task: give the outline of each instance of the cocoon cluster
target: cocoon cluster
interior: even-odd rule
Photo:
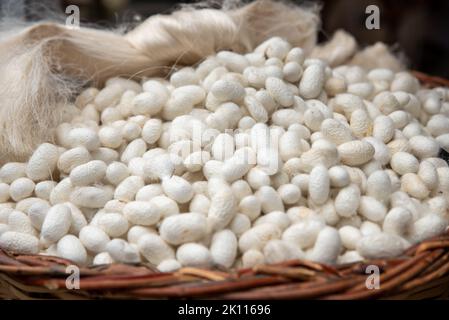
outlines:
[[[382,69],[365,70],[357,66],[338,66],[333,69],[321,60],[308,58],[302,49],[293,47],[282,38],[272,38],[259,45],[253,52],[245,54],[223,51],[207,58],[196,67],[179,68],[166,78],[145,79],[140,82],[117,78],[109,79],[103,89],[89,88],[80,94],[75,105],[80,111],[72,121],[63,123],[56,129],[55,142],[40,145],[26,163],[6,163],[0,169],[0,249],[24,254],[54,254],[82,265],[146,262],[166,273],[183,267],[226,268],[252,267],[264,263],[275,263],[291,259],[307,259],[328,264],[397,256],[413,244],[444,232],[449,224],[449,166],[438,155],[441,149],[449,150],[449,88],[422,88],[412,74]]]

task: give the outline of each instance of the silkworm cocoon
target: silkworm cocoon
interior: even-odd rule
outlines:
[[[398,101],[394,95],[391,92],[385,91],[376,95],[373,100],[374,105],[378,107],[378,108],[384,115],[388,115],[395,111],[399,109],[400,106]]]
[[[27,213],[29,217],[30,221],[34,228],[38,230],[40,230],[45,219],[45,217],[50,208],[50,206],[48,202],[44,201],[40,202],[37,202],[31,205]]]
[[[157,266],[158,271],[163,272],[174,272],[180,269],[183,266],[175,259],[168,259],[164,260],[160,263]]]
[[[440,195],[442,196],[436,196],[431,198],[426,201],[426,203],[429,207],[430,211],[444,217],[447,215],[448,204],[444,196]]]
[[[297,247],[290,243],[286,242],[282,240],[275,239],[271,240],[264,246],[263,251],[265,258],[265,262],[270,264],[283,262],[284,261],[304,258],[304,253]]]
[[[218,100],[223,102],[228,101],[238,102],[242,101],[242,100],[245,95],[245,91],[241,84],[235,81],[223,80],[219,80],[214,83],[210,89],[210,91],[214,96]]]
[[[126,218],[122,214],[118,213],[105,213],[100,215],[96,221],[96,225],[100,228],[107,234],[111,237],[119,237],[126,233],[129,228],[129,224]]]
[[[172,199],[163,195],[159,195],[161,196],[156,196],[152,198],[149,202],[157,207],[160,213],[161,218],[163,218],[174,215],[179,214],[180,210],[177,203]]]
[[[295,124],[303,123],[303,114],[292,109],[281,109],[274,112],[271,117],[271,120],[273,124],[280,126],[284,128],[288,128],[290,125]]]
[[[233,192],[235,197],[240,201],[245,197],[251,195],[252,195],[252,191],[247,181],[243,180],[237,180],[231,184],[231,188]]]
[[[79,187],[73,191],[70,195],[70,201],[76,205],[80,207],[95,208],[100,208],[104,206],[108,201],[112,199],[112,192],[108,189],[96,187]]]
[[[350,119],[350,129],[353,135],[360,139],[371,133],[372,127],[373,126],[372,121],[366,111],[362,109],[357,109],[352,112]]]
[[[151,263],[154,265],[158,265],[163,261],[169,259],[174,259],[175,253],[172,247],[163,240],[160,236],[156,234],[148,233],[149,234],[142,235],[137,242],[137,245],[141,254]]]
[[[0,183],[0,203],[4,203],[8,201],[10,197],[10,187],[8,184],[4,183]]]
[[[188,114],[193,108],[197,104],[201,102],[206,98],[206,94],[205,90],[201,87],[196,85],[188,85],[186,86],[179,87],[173,90],[170,98],[164,106],[162,110],[162,115],[163,119],[168,120],[172,120],[175,118],[184,114]]]
[[[344,226],[338,230],[341,240],[342,244],[346,249],[351,250],[355,250],[358,242],[362,239],[362,235],[359,229],[352,226]]]
[[[408,239],[411,243],[417,243],[430,238],[434,237],[443,233],[447,226],[447,222],[443,218],[438,215],[433,213],[430,213],[415,221],[416,222],[412,225]]]
[[[234,140],[232,136],[228,134],[219,134],[215,139],[212,145],[211,153],[214,159],[217,160],[223,161],[231,157],[234,153],[235,147]]]
[[[220,266],[225,268],[229,268],[233,265],[237,255],[237,245],[238,247],[237,239],[235,235],[231,230],[226,229],[221,231],[217,232],[212,236],[212,240],[210,248],[210,252],[214,265]]]
[[[439,183],[438,190],[442,192],[444,194],[448,194],[449,192],[449,168],[447,167],[438,167],[437,170]]]
[[[333,103],[334,108],[337,112],[340,110],[345,114],[347,118],[350,118],[353,112],[356,110],[365,108],[363,100],[359,97],[355,95],[348,93],[342,93],[344,94],[339,94],[334,98]]]
[[[258,217],[260,216],[261,212],[261,202],[258,197],[257,197],[253,195],[250,195],[245,197],[240,201],[239,206],[239,211],[246,215],[252,221],[253,221]]]
[[[382,231],[378,224],[370,221],[364,221],[360,226],[360,230],[363,236],[368,236],[376,234],[383,232]]]
[[[245,232],[251,228],[251,221],[247,215],[241,213],[237,213],[231,221],[228,227],[237,237],[239,237]]]
[[[229,70],[233,72],[236,72],[241,73],[249,64],[249,62],[246,57],[237,53],[230,51],[222,51],[218,53],[216,57],[219,62],[223,64]]]
[[[217,230],[224,228],[232,220],[236,213],[237,209],[237,200],[234,195],[231,188],[224,188],[223,190],[219,190],[212,196],[207,218],[209,224],[212,229]]]
[[[396,235],[389,234],[383,233],[376,233],[376,234],[365,236],[360,240],[357,246],[357,252],[362,256],[367,259],[371,259],[386,258],[394,257],[400,255],[406,248],[403,239]]]
[[[11,184],[9,188],[9,193],[12,199],[17,202],[23,199],[31,196],[34,190],[35,185],[33,181],[27,178],[20,178],[11,183]]]
[[[389,150],[391,155],[393,155],[398,152],[403,152],[410,153],[411,150],[409,142],[407,139],[399,138],[401,139],[396,139],[389,142],[387,146]]]
[[[293,105],[294,101],[293,94],[283,80],[273,77],[268,77],[265,82],[265,87],[269,93],[277,103],[284,107],[288,107]]]
[[[212,257],[209,249],[202,245],[197,243],[187,243],[182,245],[177,249],[176,254],[176,259],[184,266],[204,268],[210,267],[212,263]]]
[[[139,201],[147,201],[157,196],[161,196],[164,192],[160,184],[149,184],[139,189],[139,190],[136,195],[136,200]]]
[[[156,234],[157,236],[157,230],[151,227],[137,226],[133,226],[128,230],[127,235],[127,240],[128,242],[133,244],[137,244],[140,238],[145,235],[150,234]]]
[[[262,186],[255,194],[261,203],[262,212],[264,213],[268,213],[274,211],[284,211],[284,206],[282,200],[276,190],[270,186]]]
[[[100,91],[96,88],[90,87],[92,88],[88,88],[82,91],[78,97],[76,98],[75,103],[76,106],[81,109],[85,107],[88,104],[92,103],[96,96],[99,92]]]
[[[144,182],[141,176],[130,176],[121,181],[120,183],[115,190],[114,195],[114,199],[115,199],[127,202],[134,200],[135,198],[136,193],[144,186]]]
[[[244,104],[249,113],[253,119],[257,122],[259,122],[264,123],[268,121],[268,114],[262,103],[257,100],[254,96],[247,95],[244,99]]]
[[[423,199],[427,198],[430,192],[425,183],[421,180],[417,174],[411,173],[405,173],[401,178],[401,190],[409,194],[409,195],[418,199]]]
[[[79,235],[79,239],[85,248],[91,252],[98,253],[102,252],[106,250],[106,246],[110,239],[106,232],[104,232],[101,228],[94,226],[86,226],[81,229]]]
[[[301,191],[298,186],[297,186],[293,184],[283,184],[277,190],[282,200],[286,205],[293,204],[299,201],[301,197]]]
[[[229,182],[233,182],[237,180],[242,178],[251,168],[256,162],[256,156],[253,150],[248,147],[244,149],[238,149],[242,151],[247,154],[238,155],[237,152],[230,158],[225,161],[222,168],[222,175],[225,180]]]
[[[162,188],[165,194],[172,199],[179,203],[185,203],[191,200],[194,194],[193,190],[190,183],[184,179],[178,176],[173,176],[163,180],[162,183]]]
[[[388,143],[393,138],[395,129],[393,120],[390,117],[382,115],[375,118],[373,126],[373,137],[378,139],[384,142],[384,143]]]
[[[117,148],[122,144],[123,140],[121,130],[118,128],[110,126],[106,126],[108,127],[103,127],[100,129],[98,134],[101,144],[106,147],[113,148],[113,149]]]
[[[363,261],[363,258],[357,251],[353,250],[349,250],[344,253],[344,254],[339,256],[336,263],[341,265],[344,264],[349,264],[357,262]]]
[[[338,215],[342,217],[349,217],[354,216],[357,212],[357,208],[359,207],[361,194],[359,187],[355,183],[341,189],[338,193],[335,199],[335,209]]]
[[[439,182],[437,170],[433,164],[429,161],[422,161],[419,166],[418,175],[418,176],[421,180],[426,186],[429,190],[433,190],[437,188]]]
[[[179,70],[171,74],[170,78],[170,82],[174,87],[178,87],[186,85],[194,84],[198,84],[199,80],[199,76],[196,74],[194,69],[189,67],[187,67]]]
[[[120,162],[111,162],[113,163],[109,164],[106,170],[105,176],[107,181],[114,185],[119,185],[124,179],[128,177],[130,173],[129,172],[128,167],[124,164]]]
[[[123,138],[127,141],[132,141],[138,138],[141,134],[141,127],[136,123],[129,121],[122,127],[121,131]]]
[[[411,212],[407,209],[402,207],[393,207],[387,214],[384,220],[382,229],[384,233],[400,236],[402,237],[406,235],[410,229],[411,225],[413,222],[413,216]]]
[[[419,158],[424,159],[424,158],[435,157],[438,155],[439,150],[439,146],[438,142],[433,139],[429,137],[421,136],[415,136],[410,138],[409,142],[411,149],[412,153]]]
[[[311,170],[309,177],[309,191],[308,189],[310,199],[315,203],[319,205],[324,204],[327,200],[329,196],[330,186],[330,180],[327,168],[322,165],[318,165]]]
[[[367,180],[366,191],[367,195],[375,198],[383,203],[387,203],[389,198],[392,193],[392,187],[390,178],[386,171],[378,170],[369,175]]]
[[[111,83],[97,93],[94,99],[94,103],[98,111],[101,111],[110,106],[114,106],[115,104],[119,102],[121,96],[126,89],[120,84],[116,83]]]
[[[378,80],[382,80],[390,82],[392,81],[394,77],[394,73],[390,69],[384,68],[374,68],[376,69],[372,69],[367,75],[367,78],[373,81],[375,80],[380,81]]]
[[[407,173],[415,173],[418,171],[419,167],[419,163],[417,159],[412,155],[408,153],[404,152],[397,152],[392,156],[390,164],[393,170],[397,173],[401,175],[403,175]]]
[[[127,203],[123,209],[123,213],[126,218],[133,224],[138,225],[142,225],[147,226],[156,224],[159,220],[161,216],[159,208],[155,205],[149,202],[143,201],[134,201]]]
[[[70,208],[66,205],[62,204],[57,204],[50,208],[47,213],[43,222],[41,230],[41,238],[45,241],[49,243],[55,243],[65,235],[67,234],[70,228],[72,220],[71,212]]]
[[[365,99],[370,97],[373,93],[375,88],[374,88],[373,84],[372,84],[368,82],[360,82],[356,83],[348,84],[347,88],[347,92],[358,96]]]
[[[356,166],[364,164],[368,162],[373,158],[375,151],[374,147],[369,143],[365,141],[351,141],[342,144],[338,146],[338,152],[340,157],[340,161],[344,164],[351,166]]]
[[[59,152],[58,147],[54,145],[49,143],[44,143],[39,146],[34,152],[29,161],[26,169],[26,173],[29,178],[36,181],[44,180],[50,178],[52,173],[56,167],[58,160],[59,156]]]
[[[34,236],[29,234],[12,231],[6,231],[0,235],[0,248],[7,251],[13,252],[17,254],[37,254],[39,251],[39,243],[38,239]]]
[[[374,222],[381,222],[384,218],[387,212],[385,205],[381,203],[381,202],[374,198],[369,196],[362,196],[360,200],[360,202],[358,210],[361,215],[367,219]]]
[[[200,171],[206,162],[210,160],[210,153],[205,151],[199,151],[191,153],[189,156],[188,155],[184,161],[184,165],[189,172],[195,172]]]
[[[313,246],[320,231],[325,227],[324,223],[320,220],[316,219],[307,219],[292,225],[285,230],[282,235],[282,240],[286,242],[291,243],[295,245],[304,250],[309,248]]]
[[[350,178],[348,173],[346,169],[344,167],[340,166],[332,166],[328,171],[330,181],[330,185],[331,187],[335,187],[342,188],[348,186],[350,182]]]
[[[318,108],[314,107],[309,107],[304,114],[304,122],[307,127],[312,131],[315,132],[320,130],[321,123],[322,123],[325,118],[323,114]]]
[[[73,168],[82,164],[86,163],[91,160],[91,156],[88,151],[85,147],[79,146],[81,147],[76,147],[68,150],[61,154],[57,163],[58,169],[65,173],[69,173]]]
[[[83,245],[80,240],[76,237],[72,235],[66,235],[60,239],[57,244],[57,254],[61,257],[72,261],[81,266],[86,264],[87,260],[87,253]]]
[[[142,139],[136,139],[129,143],[125,149],[122,153],[121,158],[121,162],[128,163],[132,159],[137,157],[141,157],[145,152],[147,147],[146,142]]]
[[[111,264],[115,262],[114,260],[108,252],[101,252],[94,256],[92,264],[95,266],[100,265],[104,265]]]
[[[4,233],[10,231],[11,231],[9,226],[6,224],[0,223],[0,236]],[[1,244],[0,247],[1,249]]]
[[[254,222],[254,226],[267,223],[278,226],[278,228],[282,231],[286,229],[291,223],[290,219],[287,214],[281,211],[273,211],[271,212],[266,214],[260,217]]]
[[[302,98],[311,99],[318,97],[324,85],[325,78],[325,74],[323,65],[319,64],[311,64],[310,66],[306,67],[303,74],[299,84],[299,92]]]
[[[301,160],[301,169],[305,172],[310,172],[316,165],[321,164],[327,168],[332,166],[336,164],[338,160],[338,152],[336,146],[330,142],[330,145],[322,144],[324,145],[313,145],[311,149],[303,153],[300,158]],[[321,141],[326,141],[324,140],[318,140]]]
[[[136,263],[140,262],[140,256],[138,250],[136,246],[129,243],[122,239],[114,239],[110,241],[106,246],[106,250],[115,261],[126,263]]]
[[[70,195],[74,188],[70,180],[70,178],[66,178],[62,180],[53,188],[53,189],[50,194],[50,202],[52,205],[63,202],[66,202],[70,200]]]
[[[292,83],[294,83],[299,81],[302,75],[303,71],[301,65],[294,61],[290,61],[292,62],[287,62],[283,67],[283,69],[284,79]]]
[[[92,152],[91,151],[92,159],[93,160],[95,160],[102,161],[108,165],[109,164],[114,161],[116,161],[119,159],[119,155],[117,151],[109,148],[104,147],[100,147],[100,148]]]
[[[23,212],[19,211],[17,209],[9,213],[7,223],[11,231],[13,231],[35,235],[37,234],[33,227],[33,226],[28,216]]]
[[[37,197],[42,199],[45,200],[49,200],[50,196],[51,193],[53,189],[53,188],[58,184],[54,181],[47,180],[49,181],[44,181],[40,182],[35,185],[34,192]]]
[[[100,182],[102,180],[106,173],[107,168],[106,164],[102,161],[94,160],[78,166],[73,169],[70,174],[70,178],[73,185],[78,186],[84,186]]]
[[[353,138],[350,129],[337,120],[333,119],[325,119],[321,124],[320,130],[325,138],[337,145],[353,140]]]
[[[315,244],[308,257],[310,259],[317,262],[331,264],[335,263],[339,254],[341,250],[342,245],[340,236],[338,231],[331,227],[324,227],[319,233],[316,239]]]
[[[93,151],[99,148],[101,143],[100,142],[97,132],[90,128],[85,128],[82,127],[78,128],[72,128],[68,134],[68,139],[69,143],[72,148],[80,146],[86,147],[85,148],[90,151]]]
[[[3,165],[0,170],[0,181],[4,182],[5,183],[10,183],[19,178],[24,177],[26,176],[27,164],[23,163],[15,162],[11,162]]]
[[[205,216],[199,213],[184,213],[182,214],[170,216],[164,219],[161,224],[159,230],[161,237],[167,242],[174,245],[178,245],[184,243],[190,242],[197,241],[201,239],[206,235],[207,225],[207,221]]]
[[[432,136],[436,137],[445,134],[449,133],[449,119],[445,116],[441,114],[436,114],[438,115],[433,115],[429,120],[426,125],[427,130]]]
[[[255,226],[244,233],[243,233],[239,240],[239,248],[242,253],[252,249],[262,250],[268,241],[273,239],[277,239],[281,236],[281,232],[277,226],[270,224],[262,224]]]

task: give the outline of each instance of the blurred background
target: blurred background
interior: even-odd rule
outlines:
[[[449,1],[431,0],[324,0],[316,1],[311,0],[307,2],[318,2],[322,8],[322,29],[319,36],[320,42],[330,38],[334,31],[341,28],[353,34],[361,46],[372,44],[379,41],[389,44],[395,52],[402,52],[407,59],[408,64],[411,68],[431,74],[449,78]],[[151,15],[159,13],[169,13],[180,3],[191,3],[195,1],[154,0],[0,0],[0,5],[3,11],[19,16],[28,21],[37,20],[51,12],[54,17],[64,13],[66,7],[71,4],[79,6],[81,13],[81,23],[87,24],[92,23],[107,27],[116,27],[120,25],[137,23]],[[369,30],[365,29],[366,7],[372,4],[377,5],[380,9],[380,30]],[[300,4],[305,1],[291,1]]]

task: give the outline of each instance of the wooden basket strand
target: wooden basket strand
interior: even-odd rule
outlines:
[[[37,255],[13,255],[0,250],[0,298],[30,299],[56,298],[65,299],[92,299],[99,298],[122,299],[128,298],[167,299],[173,298],[198,299],[358,299],[385,298],[400,299],[449,298],[449,233],[440,237],[428,240],[408,250],[403,256],[393,259],[382,259],[337,266],[331,266],[305,261],[297,260],[228,272],[191,268],[183,268],[173,273],[160,273],[145,265],[131,265],[115,264],[80,269],[80,289],[70,289],[66,288],[66,280],[70,273],[65,270],[72,263],[64,259]],[[380,271],[379,289],[368,289],[366,283],[370,273],[366,273],[367,266],[376,265]]]

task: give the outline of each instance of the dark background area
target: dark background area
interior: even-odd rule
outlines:
[[[318,2],[322,7],[322,29],[319,36],[320,41],[324,41],[330,37],[334,31],[341,28],[353,34],[361,46],[372,44],[381,41],[391,45],[395,52],[402,52],[407,59],[410,68],[422,71],[431,74],[449,78],[449,1],[439,0],[330,0],[312,1],[307,2]],[[192,3],[193,1],[154,0],[1,0],[0,4],[13,3],[17,7],[17,3],[24,4],[23,13],[27,20],[35,20],[48,13],[49,8],[54,12],[63,13],[66,6],[73,4],[80,6],[82,23],[92,23],[103,26],[112,27],[126,23],[136,23],[153,14],[160,13],[169,13],[180,3]],[[380,9],[380,30],[369,30],[365,29],[366,7],[371,4],[376,4]],[[297,1],[292,1],[301,5],[304,1]]]

